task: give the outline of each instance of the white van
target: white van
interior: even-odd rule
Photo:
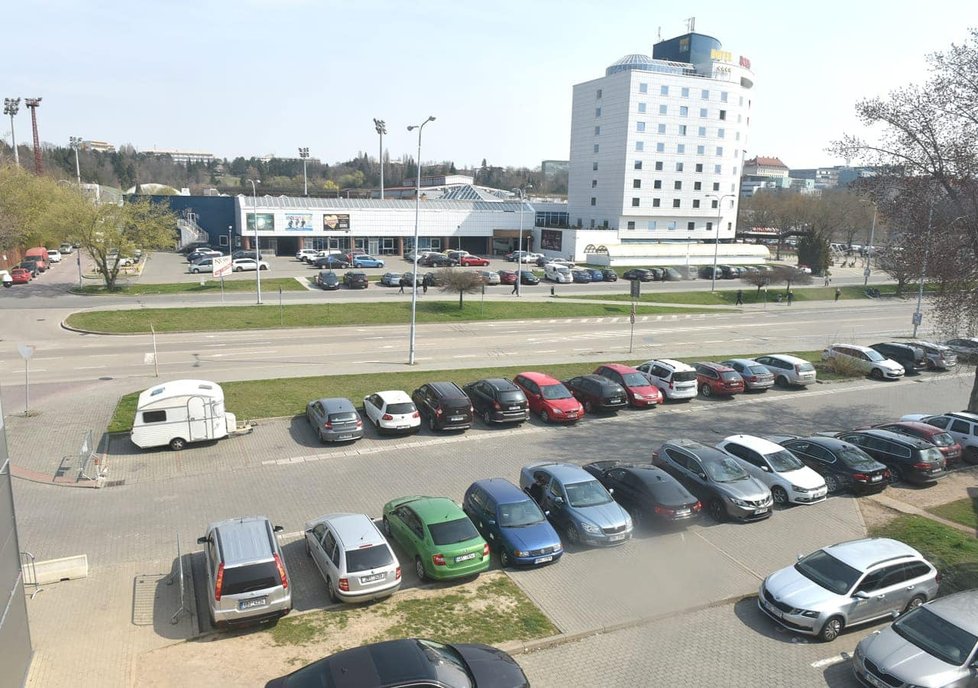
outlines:
[[[557,263],[549,263],[544,266],[545,279],[559,283],[573,283],[573,278],[571,269],[564,265]]]
[[[223,438],[236,429],[236,417],[224,411],[224,396],[222,388],[217,383],[201,380],[178,380],[162,384],[144,391],[139,396],[131,436],[132,441],[139,449],[166,446],[175,451],[183,449],[189,443]]]

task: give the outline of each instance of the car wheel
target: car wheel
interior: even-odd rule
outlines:
[[[260,266],[259,270],[268,270],[268,266],[266,265]]]
[[[788,504],[788,495],[786,491],[783,487],[779,486],[773,486],[771,489],[773,500],[776,504],[783,505]]]
[[[908,612],[922,605],[926,602],[926,598],[922,595],[916,595],[911,598],[905,608],[903,613]]]
[[[592,413],[593,411],[593,406],[591,401],[587,400],[586,400],[583,405],[585,413]]]
[[[504,547],[499,549],[499,554],[500,566],[503,568],[509,568],[512,564],[511,558]]]
[[[486,410],[483,414],[483,420],[486,425],[489,426],[492,424],[491,415],[490,411]]]
[[[418,574],[419,579],[423,581],[427,579],[427,575],[420,557],[416,557],[415,561],[415,565],[417,576]]]
[[[964,456],[965,461],[970,464],[978,464],[978,447],[969,446],[965,449]]]
[[[543,423],[547,424],[551,421],[545,409],[540,409],[542,410],[538,413]]]
[[[382,527],[383,531],[387,537],[392,537],[391,527],[388,519],[385,515],[382,519]]]
[[[870,373],[870,377],[876,380],[880,380],[883,379],[883,374],[881,370],[875,367]]]
[[[841,486],[838,479],[835,475],[829,474],[824,476],[824,480],[827,488],[827,493],[831,494],[835,493],[839,491]]]
[[[200,270],[196,268],[195,268],[190,271],[194,274],[199,274]]]
[[[700,394],[705,397],[709,397],[712,395],[712,391],[711,387],[707,384],[700,385]]]
[[[783,387],[788,387],[789,385],[787,378],[783,375],[779,375],[775,381],[778,386]]]
[[[169,448],[174,451],[179,451],[183,450],[186,446],[186,440],[179,437],[175,437],[170,440],[169,444]]]
[[[329,598],[332,602],[336,603],[341,602],[337,594],[332,581],[328,576],[326,582],[327,586],[327,590]]]
[[[568,543],[574,546],[580,545],[580,536],[576,528],[573,524],[569,524],[564,530],[565,537]]]
[[[709,508],[710,516],[718,523],[723,523],[725,519],[725,508],[720,499],[715,499],[710,502]]]
[[[819,639],[825,642],[829,642],[836,639],[843,629],[843,620],[839,617],[832,617],[824,625],[818,635]]]
[[[434,416],[432,415],[433,416],[429,416],[428,423],[429,429],[433,432],[437,430],[437,424]]]
[[[243,268],[239,267],[236,267],[232,270],[235,272],[239,272],[243,271]]]

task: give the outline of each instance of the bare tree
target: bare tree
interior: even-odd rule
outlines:
[[[442,292],[451,293],[457,292],[459,296],[459,308],[463,309],[463,295],[466,293],[472,294],[481,291],[484,286],[484,281],[480,274],[462,269],[444,268],[438,271],[436,275]]]

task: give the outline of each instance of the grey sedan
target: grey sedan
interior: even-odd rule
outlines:
[[[752,359],[741,359],[724,360],[721,364],[732,368],[740,374],[744,381],[746,391],[765,391],[774,386],[774,375],[764,366]]]
[[[309,402],[306,409],[306,417],[321,442],[341,442],[354,441],[363,437],[364,432],[362,419],[350,400],[343,398],[325,398]]]

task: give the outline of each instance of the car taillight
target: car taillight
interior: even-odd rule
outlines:
[[[288,589],[289,585],[287,574],[284,566],[278,553],[274,553],[274,560],[282,582],[283,589]]]
[[[753,376],[753,375],[747,378],[748,381],[753,382],[757,382],[758,380],[757,376]]]
[[[218,570],[216,576],[215,588],[214,595],[215,601],[220,601],[222,596],[222,592],[224,568],[224,564],[223,562],[219,564]]]
[[[385,413],[382,417],[382,420],[384,420],[388,421],[393,420],[393,416],[389,413]]]
[[[914,464],[913,463],[913,468],[921,471],[925,471],[929,470],[935,466],[931,464],[924,462],[919,462]]]
[[[702,504],[699,500],[693,505],[692,510],[695,512],[702,510]]]
[[[663,506],[656,505],[654,508],[654,513],[667,516],[671,516],[674,515],[674,510]]]
[[[396,569],[395,577],[399,580],[401,577],[401,568],[399,565]]]
[[[349,580],[346,578],[340,578],[338,581],[338,587],[340,591],[349,592]]]
[[[420,416],[419,412],[417,410],[413,412],[412,417],[413,418],[419,418]]]
[[[435,554],[432,558],[433,564],[437,566],[445,566],[446,564],[445,560],[444,555],[440,554]]]
[[[855,473],[857,474],[853,474],[852,479],[856,481],[862,482],[866,482],[869,479],[867,475],[859,473]]]
[[[489,557],[490,555],[490,549],[488,543],[486,543],[485,545],[484,543],[483,554],[483,558]]]

